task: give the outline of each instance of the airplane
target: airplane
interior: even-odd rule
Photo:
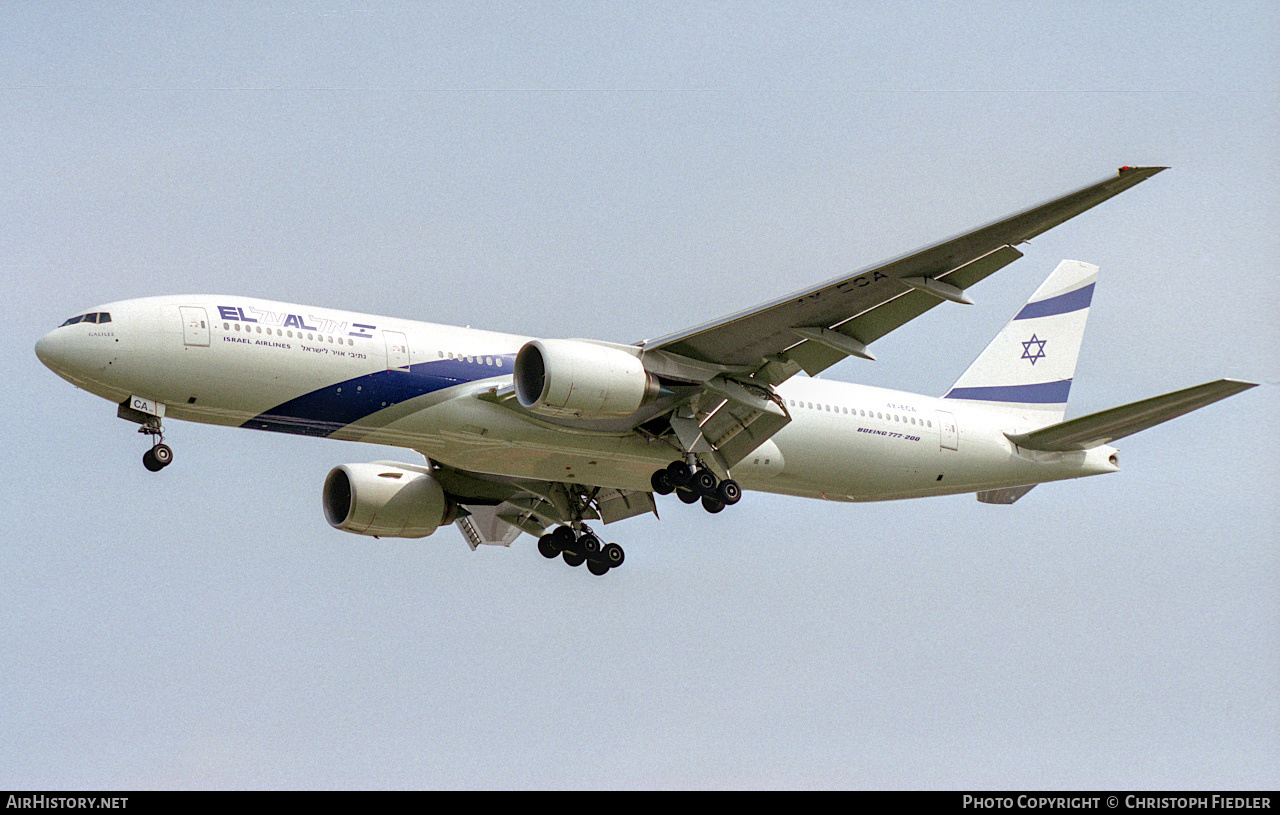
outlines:
[[[696,327],[630,345],[587,339],[533,338],[230,295],[159,296],[108,303],[70,318],[36,342],[41,362],[71,383],[118,405],[117,414],[152,439],[143,464],[156,473],[174,461],[163,434],[164,418],[410,448],[426,458],[422,464],[387,461],[338,465],[325,478],[321,497],[325,519],[336,529],[367,536],[421,538],[454,523],[469,546],[509,545],[523,532],[536,538],[539,553],[602,576],[626,559],[621,545],[603,542],[586,522],[612,523],[657,510],[656,496],[670,495],[714,513],[738,503],[745,490],[859,503],[975,492],[978,501],[1010,505],[1038,484],[1118,471],[1118,452],[1110,443],[1256,385],[1226,378],[1070,420],[1063,419],[1099,268],[1079,261],[1063,260],[946,394],[935,397],[816,378],[819,373],[850,356],[872,360],[871,343],[940,304],[971,304],[970,287],[1022,256],[1017,246],[1158,173],[1164,167],[1124,167],[1108,178],[940,242]]]

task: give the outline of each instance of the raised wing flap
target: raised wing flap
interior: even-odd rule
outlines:
[[[1010,441],[1026,449],[1057,452],[1091,449],[1170,420],[1256,386],[1256,384],[1237,380],[1223,379],[1103,411],[1022,434],[1006,434]]]
[[[769,413],[779,417],[786,417],[787,413],[780,403],[779,399],[770,392],[760,388],[753,389],[741,383],[723,376],[717,376],[705,383],[703,387],[727,399],[762,413]]]
[[[488,506],[469,506],[467,514],[457,519],[456,524],[470,548],[474,550],[481,545],[509,546],[519,535],[522,529],[499,516],[499,508]]]
[[[599,515],[602,523],[608,524],[646,513],[657,515],[657,509],[652,493],[626,490],[609,489],[600,491],[596,498]]]
[[[981,491],[976,493],[977,500],[982,503],[1006,505],[1014,503],[1033,489],[1036,484],[1022,486]]]
[[[957,236],[878,265],[845,275],[774,301],[701,326],[644,343],[646,350],[655,349],[717,364],[753,366],[798,344],[793,327],[834,327],[902,296],[905,287],[900,278],[944,280],[949,286],[938,291],[964,290],[966,283],[951,276],[965,266],[997,250],[1023,242],[1067,220],[1161,171],[1162,167],[1126,167],[1112,177]],[[889,312],[878,319],[880,336],[937,303],[937,297],[924,291],[911,292],[926,299],[900,312],[901,322],[890,318]],[[814,355],[840,360],[844,354],[806,339],[804,345],[815,345]],[[853,330],[844,332],[865,345],[871,341]],[[1009,254],[994,259],[1008,261]]]

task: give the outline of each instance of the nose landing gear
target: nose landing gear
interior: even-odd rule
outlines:
[[[143,464],[148,471],[157,472],[168,466],[173,460],[173,451],[168,445],[163,443],[163,432],[160,418],[152,416],[143,423],[138,432],[153,437],[153,446],[143,455]]]
[[[136,396],[132,396],[118,405],[117,417],[139,424],[138,432],[152,437],[152,447],[143,455],[143,463],[148,471],[157,472],[172,463],[174,454],[171,448],[163,442],[162,418],[165,411],[165,406],[155,401]]]

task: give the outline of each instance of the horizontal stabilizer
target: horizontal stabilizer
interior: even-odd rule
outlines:
[[[1022,434],[1006,434],[1010,441],[1025,449],[1059,452],[1090,449],[1144,430],[1256,386],[1256,384],[1237,380],[1223,379],[1103,411]]]

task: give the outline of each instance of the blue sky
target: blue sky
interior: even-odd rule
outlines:
[[[1267,3],[985,3],[334,4],[11,5],[0,11],[2,261],[9,292],[6,472],[0,613],[0,786],[15,788],[649,788],[798,787],[1275,788],[1280,781],[1280,606],[1276,399],[1280,14]],[[1063,257],[1102,267],[1068,414],[1077,415],[1229,375],[1265,386],[1121,442],[1121,474],[1039,487],[1011,508],[981,505],[968,496],[904,503],[841,505],[755,494],[716,517],[664,500],[661,515],[603,529],[627,548],[627,565],[602,580],[539,557],[527,536],[511,548],[471,552],[451,528],[418,542],[365,540],[329,529],[319,508],[322,479],[333,465],[416,453],[173,422],[174,465],[156,477],[140,466],[145,441],[107,405],[42,368],[30,349],[47,329],[104,301],[164,293],[233,293],[550,337],[579,336],[624,342],[664,335],[903,252],[1103,177],[1122,164],[1168,164],[1172,169],[1030,243],[1023,258],[973,290],[976,307],[935,309],[825,377],[941,394]]]

